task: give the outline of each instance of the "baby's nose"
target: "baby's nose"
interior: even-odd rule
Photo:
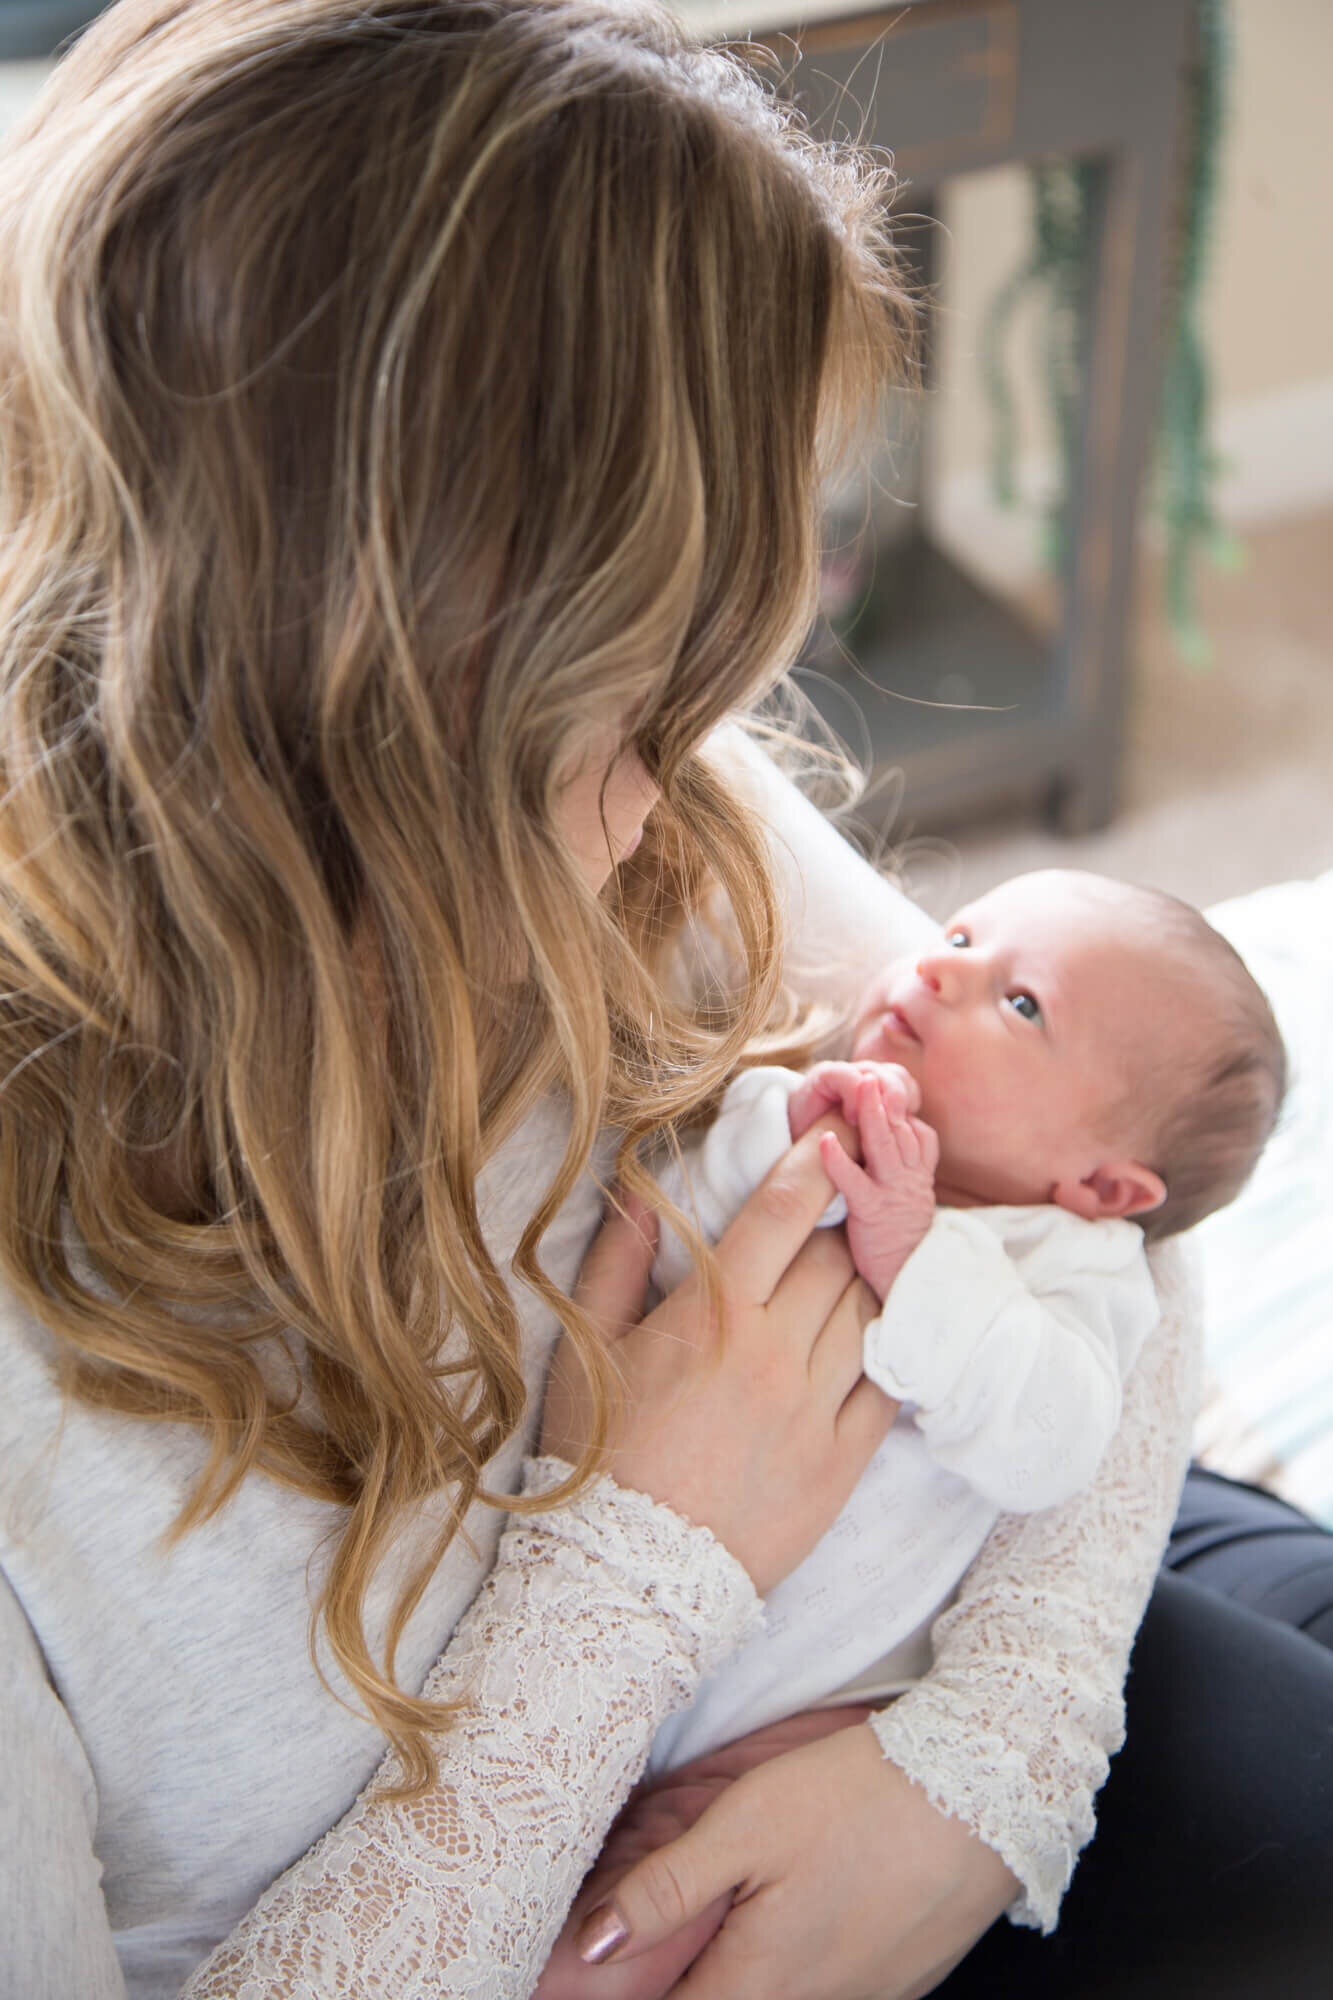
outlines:
[[[947,1003],[957,998],[965,988],[965,970],[961,956],[956,950],[947,949],[939,953],[928,955],[919,960],[916,968],[918,979],[940,1000]]]
[[[951,969],[947,957],[931,955],[919,960],[916,969],[917,975],[924,985],[938,996],[942,996],[947,986],[951,984]]]

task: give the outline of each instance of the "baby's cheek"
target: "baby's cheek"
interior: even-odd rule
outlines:
[[[894,1062],[906,1065],[911,1062],[913,1045],[893,1033],[886,1023],[884,1012],[871,1014],[859,1031],[853,1043],[852,1059],[859,1062],[887,1063]]]
[[[877,975],[862,992],[853,1010],[854,1033],[858,1033],[876,1015],[885,1011],[890,1004],[891,990],[895,982],[893,973],[891,969]]]

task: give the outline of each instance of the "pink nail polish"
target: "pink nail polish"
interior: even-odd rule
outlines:
[[[591,1913],[579,1931],[576,1946],[580,1959],[589,1964],[601,1964],[630,1937],[627,1927],[612,1905],[604,1905]]]

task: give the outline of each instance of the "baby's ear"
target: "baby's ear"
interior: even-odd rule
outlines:
[[[1051,1193],[1053,1202],[1086,1219],[1126,1218],[1149,1212],[1161,1206],[1166,1197],[1166,1185],[1160,1176],[1139,1162],[1126,1159],[1113,1159],[1106,1162],[1082,1181],[1057,1183]]]

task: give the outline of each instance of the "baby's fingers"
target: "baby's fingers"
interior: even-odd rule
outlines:
[[[902,1172],[920,1170],[922,1163],[920,1142],[915,1129],[918,1122],[908,1116],[897,1098],[875,1085],[866,1090],[860,1109],[859,1127],[866,1164],[874,1181],[882,1186]]]
[[[858,1096],[867,1071],[866,1067],[848,1062],[829,1062],[819,1066],[816,1073],[820,1076],[827,1102],[840,1111],[849,1124],[854,1125],[856,1120]]]
[[[934,1127],[920,1120],[914,1118],[911,1122],[917,1135],[921,1150],[923,1168],[933,1177],[938,1169],[940,1148],[938,1134]]]
[[[904,1116],[918,1112],[921,1107],[921,1091],[917,1081],[906,1068],[899,1064],[876,1065],[875,1073],[880,1082],[883,1095],[891,1110],[895,1105]]]

